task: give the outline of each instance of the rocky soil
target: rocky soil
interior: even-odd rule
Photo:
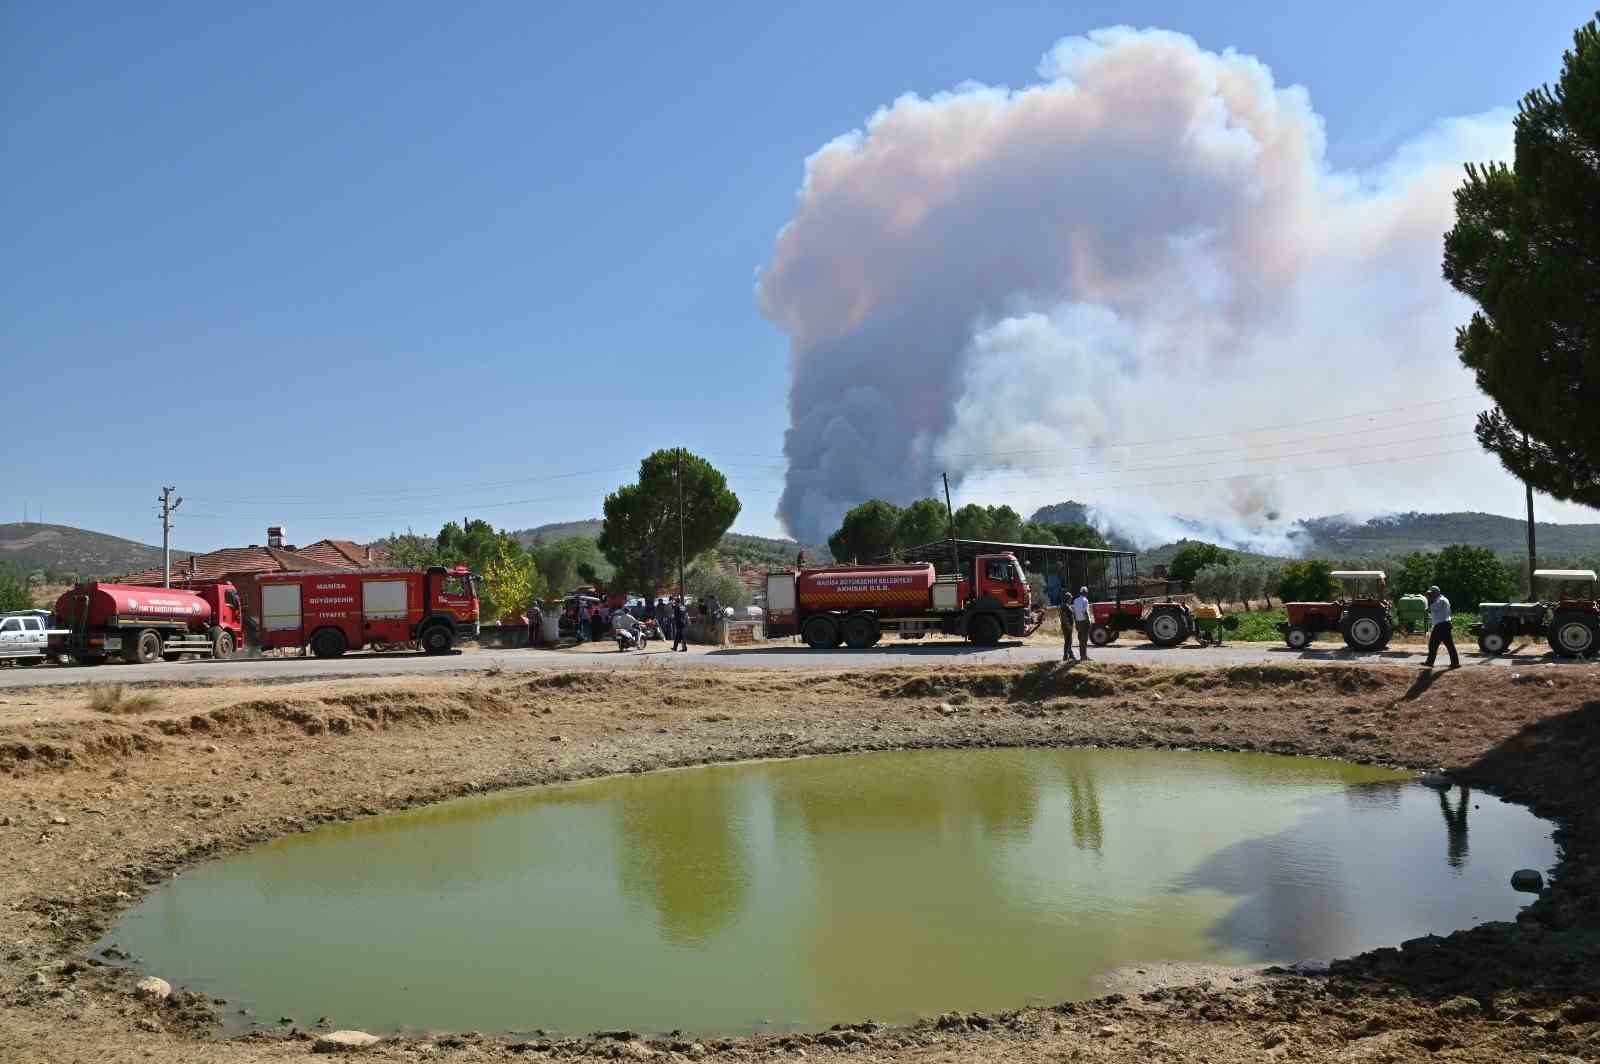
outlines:
[[[947,667],[832,674],[705,670],[645,676],[563,671],[469,677],[141,686],[120,693],[77,687],[0,693],[0,1060],[51,1062],[102,1060],[260,1061],[350,1049],[326,1026],[286,1024],[241,1038],[220,1038],[217,1003],[117,966],[87,950],[117,914],[170,874],[225,852],[326,823],[493,789],[720,760],[904,747],[1085,744],[1266,750],[1440,769],[1560,820],[1563,860],[1545,894],[1516,921],[1403,944],[1336,963],[1330,973],[1270,972],[1132,989],[1097,1000],[994,1015],[946,1015],[909,1028],[883,1028],[869,1022],[801,1036],[705,1039],[641,1038],[626,1031],[580,1039],[507,1039],[467,1031],[384,1041],[359,1052],[373,1059],[448,1061],[579,1056],[743,1059],[825,1054],[880,1060],[1571,1060],[1600,1058],[1600,802],[1600,668],[1592,666],[1419,673],[1393,668],[1264,665],[1198,671],[1097,664],[1086,667]]]

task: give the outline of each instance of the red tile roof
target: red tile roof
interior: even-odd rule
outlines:
[[[297,551],[279,548],[253,546],[242,548],[228,548],[173,562],[171,573],[173,581],[208,580],[232,575],[292,571],[336,571],[354,567],[348,564],[333,564],[303,555]],[[120,583],[143,585],[161,584],[163,576],[161,567],[151,567],[126,574],[118,579]]]
[[[368,547],[350,540],[334,539],[324,539],[305,547],[296,549],[296,553],[303,557],[343,568],[364,568],[385,567],[393,563],[389,550],[383,547]]]

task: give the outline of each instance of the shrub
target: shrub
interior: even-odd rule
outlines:
[[[160,708],[162,704],[158,698],[148,693],[142,693],[130,696],[125,695],[124,685],[119,683],[113,684],[93,684],[88,689],[88,708],[96,712],[112,714],[136,714],[152,711]]]
[[[1332,567],[1328,562],[1317,560],[1305,560],[1284,564],[1278,580],[1278,596],[1285,601],[1328,601],[1334,597],[1334,582],[1331,576]]]

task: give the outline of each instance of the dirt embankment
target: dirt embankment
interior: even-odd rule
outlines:
[[[1565,859],[1549,892],[1519,920],[1341,961],[1329,977],[1282,976],[1258,983],[1165,989],[994,1016],[953,1016],[911,1028],[854,1027],[808,1036],[688,1041],[611,1038],[521,1043],[463,1034],[386,1042],[372,1055],[389,1059],[489,1059],[541,1055],[768,1057],[823,1052],[891,1059],[1427,1059],[1582,1058],[1600,1055],[1600,885],[1597,880],[1596,754],[1600,752],[1600,669],[1473,670],[1437,675],[1391,669],[1274,666],[1187,670],[1098,665],[1076,669],[963,667],[838,674],[672,671],[649,676],[562,672],[464,678],[130,687],[116,697],[80,688],[0,694],[0,998],[0,1058],[33,1061],[124,1059],[251,1061],[306,1055],[313,1032],[291,1027],[233,1042],[208,1039],[216,1006],[181,990],[161,1005],[132,996],[133,973],[100,965],[84,951],[118,913],[173,871],[257,841],[324,823],[491,789],[717,760],[921,746],[1112,744],[1266,750],[1443,768],[1560,819]]]

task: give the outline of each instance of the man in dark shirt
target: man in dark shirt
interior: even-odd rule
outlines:
[[[687,617],[682,598],[678,596],[673,602],[674,651],[687,651]]]

